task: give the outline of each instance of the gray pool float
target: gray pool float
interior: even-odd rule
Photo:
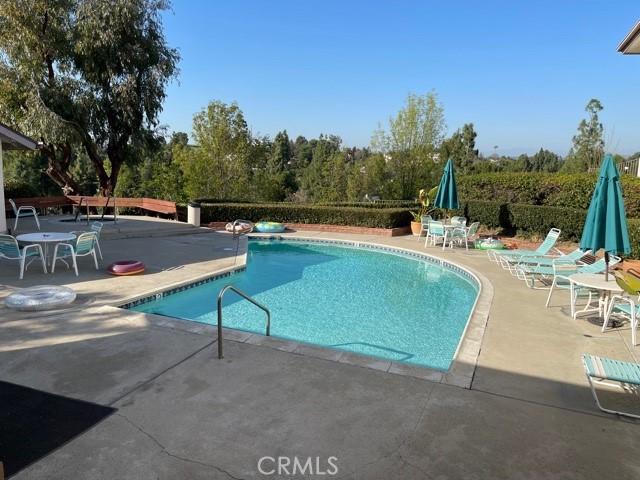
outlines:
[[[5,305],[9,308],[22,311],[40,311],[53,309],[70,304],[76,299],[76,292],[70,288],[62,286],[42,285],[21,289],[9,295],[5,301]]]

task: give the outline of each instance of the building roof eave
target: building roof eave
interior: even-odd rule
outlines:
[[[2,148],[6,150],[19,149],[35,150],[37,147],[37,142],[29,137],[22,134],[4,124],[0,123],[0,141],[2,144]]]
[[[638,21],[632,29],[618,46],[617,51],[624,54],[640,54],[640,21]]]

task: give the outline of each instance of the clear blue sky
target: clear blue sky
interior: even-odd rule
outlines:
[[[178,48],[182,57],[179,80],[170,86],[161,121],[172,130],[191,131],[192,116],[211,100],[238,101],[254,134],[273,135],[284,128],[291,136],[317,137],[321,132],[340,135],[348,146],[368,146],[372,131],[400,108],[408,92],[423,93],[435,89],[444,105],[449,134],[466,122],[475,123],[480,151],[490,154],[496,144],[500,154],[531,152],[544,147],[565,155],[590,97],[600,99],[606,109],[601,114],[609,151],[627,154],[640,150],[640,56],[622,56],[615,48],[640,17],[639,1],[565,0],[525,2],[507,1],[279,1],[216,1],[174,0],[172,11],[163,15],[169,44]]]

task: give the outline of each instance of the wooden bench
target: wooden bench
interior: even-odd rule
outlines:
[[[178,218],[176,202],[169,201],[149,198],[142,198],[142,209],[155,212],[169,215],[173,215],[174,219],[177,220]]]
[[[99,208],[134,208],[167,215],[172,215],[176,221],[178,217],[176,203],[171,201],[148,198],[114,197],[110,198],[90,196],[69,196],[43,197],[17,198],[14,200],[17,206],[31,206],[40,209],[63,206],[73,206],[81,208],[86,208],[88,213],[90,207]],[[5,211],[13,211],[8,199],[5,203]]]

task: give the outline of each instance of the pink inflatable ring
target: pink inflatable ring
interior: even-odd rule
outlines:
[[[110,274],[120,276],[133,275],[143,273],[145,269],[145,265],[141,261],[135,260],[126,260],[122,261],[118,261],[111,264],[107,269]]]

